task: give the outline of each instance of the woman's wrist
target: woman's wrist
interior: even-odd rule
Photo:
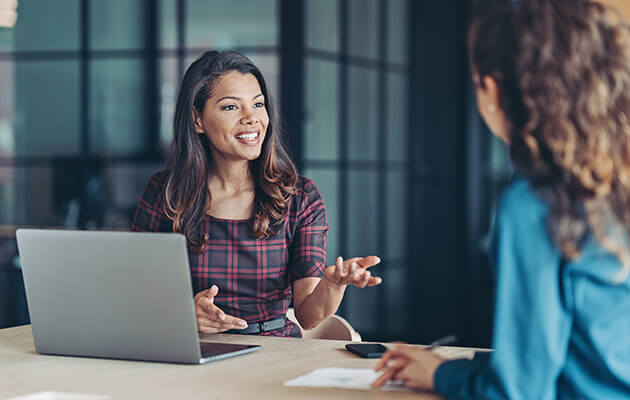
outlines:
[[[347,284],[334,282],[330,280],[325,276],[323,276],[320,282],[320,285],[324,285],[324,288],[327,289],[337,291],[341,291],[343,292],[347,286]]]
[[[434,391],[435,391],[435,380],[437,372],[441,365],[442,365],[448,360],[441,357],[437,356],[433,359],[430,362],[430,366],[428,367],[429,371],[429,381],[430,387],[427,389]]]
[[[302,325],[305,329],[311,329],[318,325],[331,315],[335,313],[341,301],[346,285],[333,283],[322,277],[319,281],[314,289],[301,303],[299,309],[299,313],[305,319],[300,321]],[[296,306],[296,313],[298,313],[298,309]],[[309,325],[311,328],[305,328]]]

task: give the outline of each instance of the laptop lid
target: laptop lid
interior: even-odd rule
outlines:
[[[16,233],[33,333],[35,348],[39,353],[185,363],[199,363],[255,350],[260,346],[231,347],[203,345],[213,355],[202,357],[197,330],[185,237],[181,234],[23,229],[19,229]]]

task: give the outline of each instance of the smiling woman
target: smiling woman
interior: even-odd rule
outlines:
[[[189,67],[183,79],[175,111],[174,138],[165,169],[151,178],[138,205],[131,230],[158,232],[182,232],[187,238],[199,332],[207,333],[224,332],[285,336],[302,336],[299,327],[286,319],[285,315],[292,298],[297,320],[306,330],[314,327],[336,312],[348,284],[363,287],[381,284],[380,278],[372,277],[367,269],[381,261],[374,256],[344,260],[339,256],[336,265],[325,267],[328,228],[325,207],[319,191],[311,180],[299,176],[277,130],[271,97],[261,72],[251,61],[241,54],[233,51],[211,51],[204,54]]]
[[[207,101],[202,114],[195,108],[195,132],[206,135],[212,145],[210,149],[215,162],[220,164],[222,159],[231,158],[247,160],[254,160],[259,157],[267,128],[270,119],[265,109],[264,97],[259,84],[254,75],[234,71],[226,74],[217,81],[213,90],[213,96]]]

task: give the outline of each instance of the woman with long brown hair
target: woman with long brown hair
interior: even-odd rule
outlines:
[[[378,285],[382,279],[372,276],[367,269],[381,261],[375,256],[344,260],[338,256],[336,265],[325,267],[328,228],[324,203],[314,183],[298,174],[279,133],[270,94],[261,71],[245,56],[233,51],[211,51],[203,54],[186,71],[179,93],[174,120],[174,139],[165,169],[151,178],[138,205],[132,225],[133,231],[180,232],[187,238],[198,328],[201,333],[224,332],[284,336],[301,336],[301,330],[285,317],[288,306],[293,301],[296,317],[304,329],[312,329],[337,310],[347,285],[362,287]]]
[[[445,360],[429,351],[399,346],[386,353],[376,369],[385,371],[373,384],[378,387],[389,379],[401,380],[408,386],[433,390],[450,398],[508,398],[519,399],[566,398],[630,398],[630,248],[629,243],[630,205],[630,34],[622,19],[591,0],[522,0],[495,7],[470,28],[469,49],[479,111],[492,132],[507,143],[513,164],[519,176],[502,196],[496,216],[493,252],[496,269],[496,301],[493,338],[494,353],[479,354],[472,360]]]

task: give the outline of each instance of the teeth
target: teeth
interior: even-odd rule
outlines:
[[[236,136],[236,138],[246,140],[253,140],[257,138],[258,136],[258,132],[254,132],[256,133],[241,134]]]

